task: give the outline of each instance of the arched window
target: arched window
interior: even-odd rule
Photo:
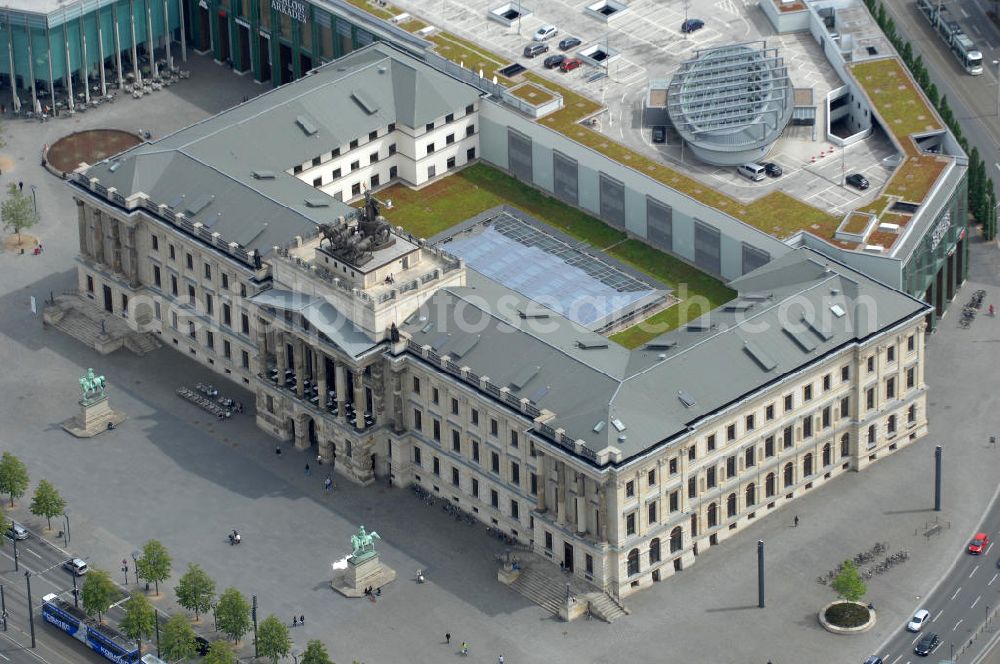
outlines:
[[[630,577],[639,573],[639,552],[638,548],[633,548],[628,555],[628,574]]]
[[[893,414],[888,417],[887,424],[887,433],[890,435],[895,435],[897,426],[896,423],[896,415]]]
[[[849,456],[850,452],[850,433],[844,433],[841,438],[840,445],[840,454],[842,458]]]
[[[670,550],[672,553],[682,550],[682,528],[678,526],[671,531],[670,540]]]
[[[776,475],[772,472],[767,475],[765,485],[766,498],[767,496],[769,498],[774,496],[776,492]]]
[[[650,565],[660,562],[661,558],[661,553],[660,538],[654,538],[650,543],[649,558]]]
[[[756,489],[755,484],[751,482],[751,483],[747,485],[745,492],[745,503],[748,508],[754,505],[756,501]]]
[[[813,457],[811,453],[806,454],[803,460],[803,473],[806,478],[813,474]]]
[[[707,509],[707,517],[708,527],[710,528],[714,527],[718,525],[718,511],[716,503],[712,502]]]
[[[789,462],[784,467],[783,471],[784,477],[783,479],[784,483],[784,487],[787,488],[794,484],[794,468],[793,463]]]
[[[737,496],[735,492],[728,495],[727,500],[727,517],[735,517],[737,513],[738,508],[737,503]]]
[[[823,466],[829,466],[832,462],[832,454],[831,445],[827,442],[822,449],[822,454]]]
[[[916,405],[910,405],[908,410],[907,419],[907,424],[912,424],[916,422],[916,416],[917,412]]]

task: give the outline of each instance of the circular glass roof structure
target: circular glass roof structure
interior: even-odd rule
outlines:
[[[667,110],[673,125],[691,150],[701,160],[714,165],[737,165],[764,156],[792,117],[794,94],[785,65],[776,48],[767,48],[765,42],[729,45],[697,51],[694,58],[684,62],[671,80],[668,89]]]

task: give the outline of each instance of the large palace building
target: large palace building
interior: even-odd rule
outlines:
[[[79,293],[99,308],[254,391],[258,426],[335,464],[336,471],[363,484],[380,477],[399,487],[417,483],[501,529],[599,588],[620,597],[693,564],[698,552],[841,473],[862,469],[927,432],[924,337],[930,305],[808,247],[795,247],[749,266],[728,284],[738,295],[723,306],[631,351],[611,341],[579,317],[539,302],[441,248],[386,224],[373,198],[360,210],[345,203],[392,181],[418,187],[480,158],[483,124],[497,125],[500,111],[480,91],[384,44],[373,44],[295,82],[171,135],[78,171],[69,177],[80,217]]]

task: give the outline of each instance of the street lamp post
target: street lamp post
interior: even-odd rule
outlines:
[[[32,598],[30,582],[30,573],[27,569],[24,574],[25,576],[27,588],[27,603],[29,618],[29,623],[31,638],[31,647],[36,648],[36,641],[33,615]]]
[[[68,514],[69,510],[68,509],[64,511],[63,516],[65,521],[64,542],[68,548],[68,544],[71,540],[70,529],[70,522]]]
[[[138,586],[139,582],[137,560],[140,554],[139,550],[134,550],[131,555],[134,563],[133,570],[136,579],[136,583]]]
[[[75,573],[72,575],[73,583],[73,591],[74,607],[79,609],[79,591],[77,583],[77,577]]]

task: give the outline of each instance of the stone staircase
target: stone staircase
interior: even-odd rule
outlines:
[[[611,623],[629,613],[626,609],[606,593],[600,592],[596,592],[587,595],[586,598],[589,602],[591,615],[607,622]]]
[[[560,615],[562,608],[565,603],[566,590],[564,585],[560,585],[552,580],[546,575],[525,567],[509,586],[527,598],[555,615]]]
[[[140,356],[144,355],[160,347],[160,342],[152,333],[136,333],[122,320],[101,310],[88,301],[76,295],[65,295],[56,298],[55,302],[47,303],[43,311],[43,320],[47,324],[103,354],[109,354],[123,347]]]
[[[138,356],[143,356],[163,346],[154,334],[150,333],[135,333],[133,332],[126,337],[125,342],[125,347]]]

